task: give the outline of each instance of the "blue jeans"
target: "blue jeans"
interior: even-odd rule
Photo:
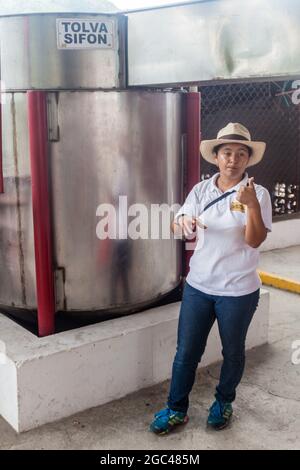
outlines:
[[[189,395],[194,383],[196,370],[206,347],[207,338],[216,318],[222,345],[223,361],[219,383],[216,389],[216,399],[225,402],[233,402],[236,395],[236,388],[242,378],[245,362],[245,341],[248,328],[258,304],[260,293],[259,289],[252,293],[238,297],[210,295],[192,287],[186,282],[184,289],[178,326],[177,349],[173,364],[171,382],[168,400],[168,406],[174,410],[187,412],[189,404]]]

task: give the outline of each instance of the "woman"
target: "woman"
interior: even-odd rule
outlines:
[[[272,216],[272,207],[269,193],[265,188],[254,183],[254,178],[249,178],[245,169],[258,163],[262,159],[266,143],[252,141],[249,131],[239,123],[229,123],[225,128],[220,130],[216,139],[202,142],[200,148],[203,158],[218,166],[219,172],[212,177],[197,184],[192,190],[174,220],[173,229],[174,233],[181,232],[188,238],[198,226],[202,227],[202,240],[199,239],[190,263],[190,270],[187,277],[183,295],[179,319],[177,349],[173,364],[172,375],[167,407],[156,414],[149,429],[158,434],[164,434],[173,429],[176,424],[182,424],[188,421],[189,394],[193,386],[197,367],[204,352],[208,335],[215,320],[217,320],[222,346],[223,361],[219,383],[216,388],[215,400],[210,408],[207,423],[215,429],[221,429],[227,426],[232,415],[232,404],[236,395],[236,389],[242,377],[245,361],[245,342],[247,331],[259,301],[260,280],[256,271],[259,257],[258,248],[271,230]]]

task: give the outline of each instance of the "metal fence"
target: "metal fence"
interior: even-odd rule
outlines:
[[[293,81],[285,82],[271,82],[207,86],[200,88],[202,98],[201,121],[202,139],[211,139],[216,137],[218,130],[224,127],[229,122],[240,122],[249,129],[253,140],[265,141],[267,145],[265,156],[259,165],[249,168],[249,176],[254,176],[256,182],[266,187],[270,192],[272,199],[273,215],[280,217],[286,214],[293,214],[300,211],[299,198],[300,174],[300,107],[295,100],[297,89],[293,88]],[[207,178],[213,175],[217,170],[215,166],[208,163],[201,156],[201,179]]]

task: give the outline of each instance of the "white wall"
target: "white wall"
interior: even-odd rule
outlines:
[[[294,219],[274,222],[272,228],[272,232],[268,234],[266,241],[260,246],[260,251],[267,251],[275,249],[284,248],[291,246],[300,245],[300,218],[298,219]]]

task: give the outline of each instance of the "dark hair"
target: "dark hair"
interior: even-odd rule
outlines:
[[[223,143],[224,144],[219,144],[213,148],[213,153],[218,154],[218,152],[222,146],[227,145],[225,142],[225,144]],[[252,148],[249,147],[245,144],[241,142],[241,144],[245,146],[246,147],[248,151],[249,157],[251,157],[252,153],[253,153]]]

